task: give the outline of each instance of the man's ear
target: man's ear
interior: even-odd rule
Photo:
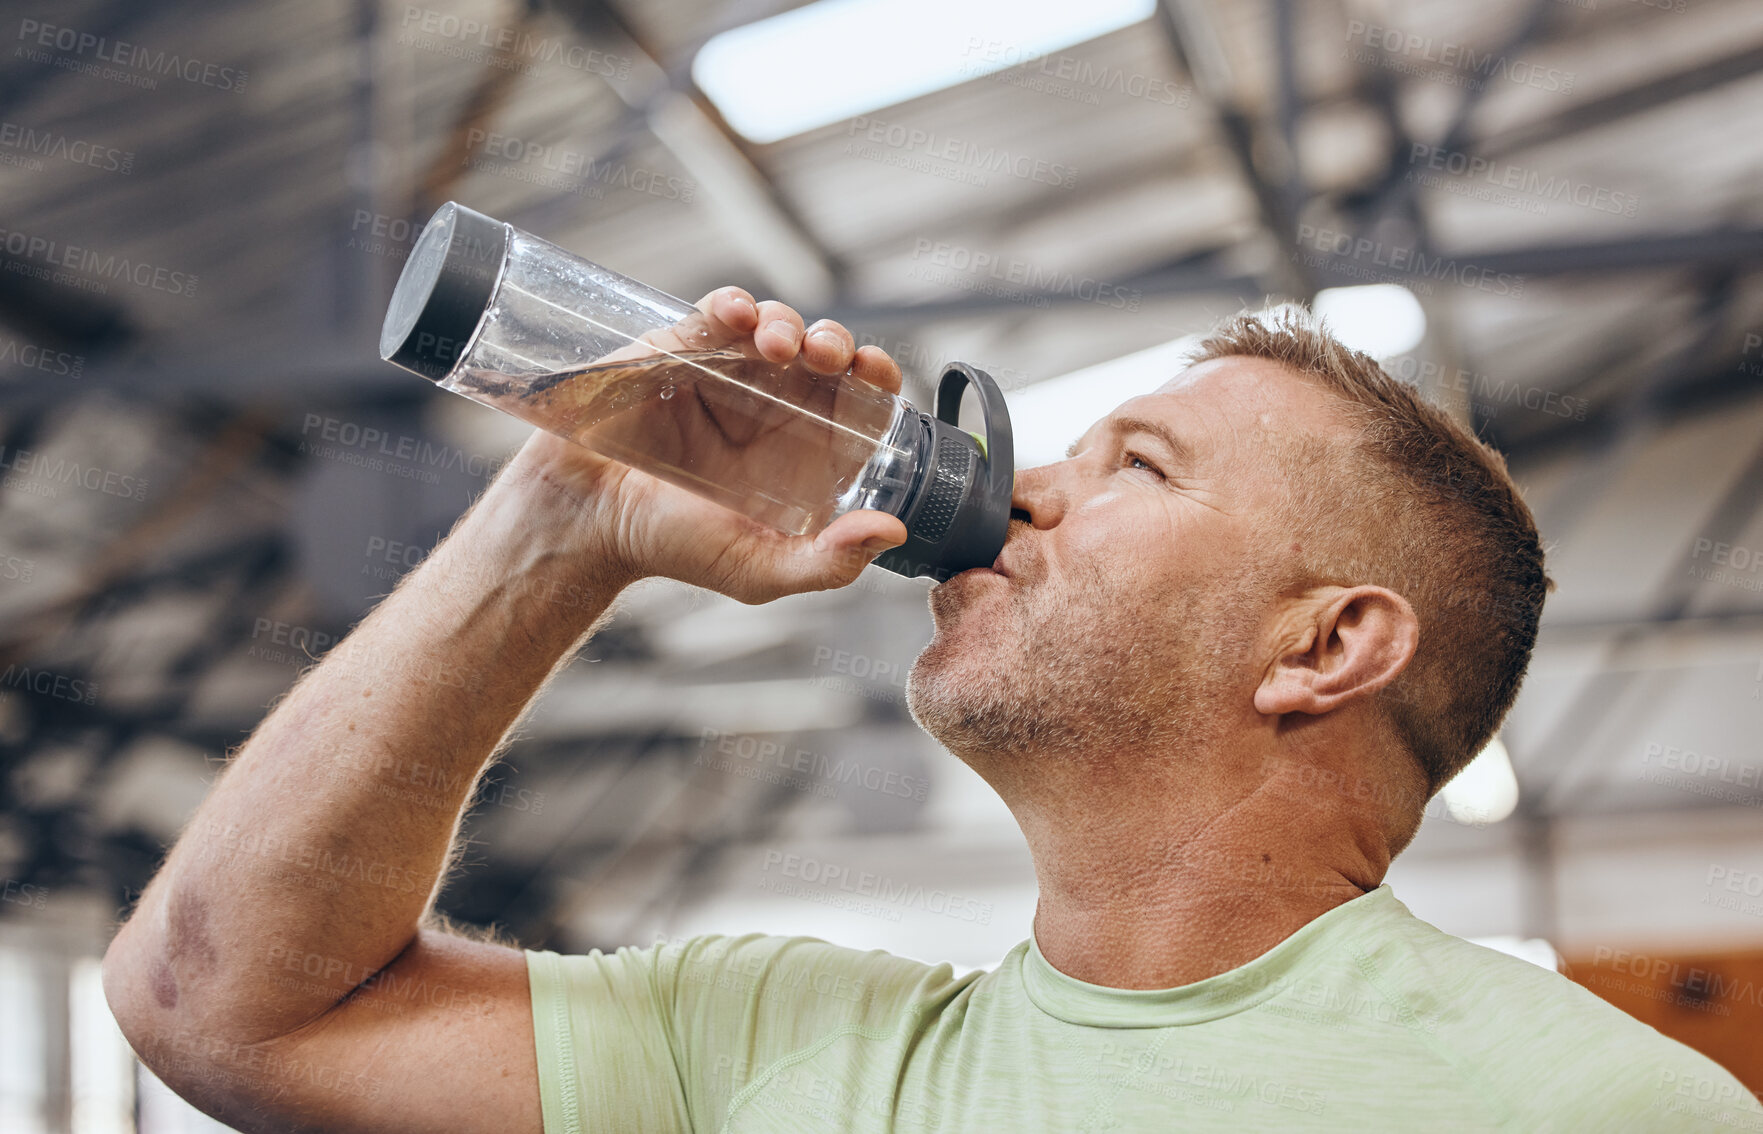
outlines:
[[[1270,716],[1296,712],[1314,715],[1325,714],[1359,697],[1369,696],[1392,682],[1413,658],[1419,639],[1418,620],[1406,598],[1385,588],[1367,585],[1350,588],[1327,588],[1318,605],[1307,607],[1300,623],[1288,630],[1285,647],[1266,672],[1253,700],[1257,711]]]

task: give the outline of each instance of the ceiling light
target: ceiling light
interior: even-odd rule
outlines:
[[[1483,825],[1499,822],[1512,814],[1518,801],[1519,787],[1507,750],[1496,735],[1475,759],[1444,787],[1441,792],[1448,815],[1459,823]]]
[[[1371,285],[1324,289],[1318,292],[1312,305],[1313,312],[1326,323],[1333,336],[1346,345],[1378,359],[1389,358],[1411,350],[1422,341],[1426,328],[1425,312],[1412,292],[1399,284],[1376,284]]]
[[[752,141],[766,143],[859,116],[1019,64],[1148,19],[1155,11],[1155,0],[1091,0],[1081,5],[1059,0],[822,0],[715,36],[700,49],[691,66],[694,81],[734,129]]]

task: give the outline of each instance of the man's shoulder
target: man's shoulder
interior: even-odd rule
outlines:
[[[756,975],[778,971],[811,972],[818,970],[843,973],[866,972],[910,979],[935,969],[934,965],[878,949],[858,949],[809,936],[751,932],[737,935],[712,933],[672,939],[658,944],[663,956],[683,968],[711,968],[726,972],[746,972]]]
[[[808,936],[752,933],[738,935],[704,934],[659,942],[648,950],[658,978],[683,992],[695,990],[709,999],[792,1004],[798,1012],[818,1005],[838,1016],[871,1017],[944,1002],[987,974],[978,970],[959,975],[950,963],[929,963],[877,949],[855,949]]]
[[[1549,1027],[1549,1032],[1532,1032],[1536,1039],[1573,1032],[1595,1037],[1615,1033],[1618,1038],[1635,1043],[1676,1044],[1554,969],[1445,932],[1409,914],[1379,954],[1396,959],[1408,970],[1404,984],[1417,987],[1413,995],[1430,1001],[1431,1015],[1443,1025],[1497,1031],[1496,1020],[1515,1014]]]
[[[1719,1064],[1624,1012],[1556,971],[1449,934],[1410,915],[1376,951],[1390,969],[1403,972],[1390,991],[1409,1000],[1437,1054],[1455,1064],[1464,1077],[1538,1129],[1569,1129],[1569,1120],[1600,1123],[1599,1129],[1676,1129],[1697,1113],[1684,1104],[1707,1104],[1736,1116],[1763,1116],[1755,1098]]]

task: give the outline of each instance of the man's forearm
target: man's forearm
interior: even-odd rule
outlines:
[[[119,1015],[141,1029],[172,1023],[248,1043],[284,1034],[317,1017],[406,947],[427,912],[469,794],[496,747],[549,675],[600,618],[627,579],[582,544],[568,495],[527,476],[517,460],[423,565],[289,693],[245,744],[196,814],[114,943],[106,964],[106,983]]]

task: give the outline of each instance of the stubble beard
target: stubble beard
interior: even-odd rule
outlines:
[[[1139,755],[1175,752],[1215,732],[1230,680],[1232,655],[1243,648],[1243,609],[1218,608],[1241,597],[1196,590],[1158,598],[1126,593],[1098,569],[1066,586],[991,584],[1010,593],[968,596],[962,608],[950,603],[939,609],[939,632],[914,662],[907,684],[907,705],[918,724],[997,787],[999,777],[1030,773],[1030,762],[1053,760],[1069,767],[1101,767]]]

